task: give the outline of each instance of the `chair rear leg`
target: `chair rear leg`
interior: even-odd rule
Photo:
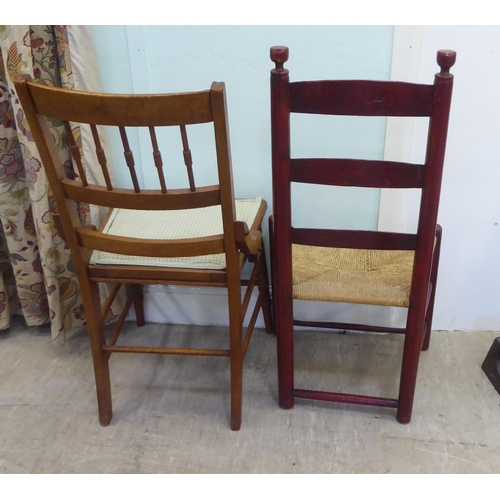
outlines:
[[[242,420],[242,413],[243,355],[242,323],[241,312],[241,284],[240,279],[232,279],[228,274],[228,294],[229,316],[230,354],[231,401],[231,430],[235,431],[240,429]]]
[[[93,282],[80,280],[82,295],[84,303],[88,331],[94,368],[97,395],[99,419],[101,426],[107,426],[112,418],[112,408],[111,389],[109,368],[108,355],[102,348],[106,343],[104,332],[104,319],[101,312],[98,288],[98,284]]]
[[[284,409],[291,409],[294,405],[294,363],[293,304],[291,279],[277,281],[276,272],[276,248],[274,244],[274,219],[271,215],[269,218],[269,235],[271,251],[271,275],[272,291],[271,300],[275,331],[277,338],[278,391],[279,406]]]
[[[136,315],[136,324],[140,327],[145,325],[144,302],[143,285],[137,284],[131,284],[131,291],[134,295],[133,303]]]
[[[437,280],[440,256],[442,233],[442,227],[437,224],[436,237],[436,243],[433,258],[430,281],[432,288],[425,320],[427,326],[425,336],[423,341],[422,350],[425,351],[429,349],[432,326]]]
[[[273,289],[275,314],[274,322],[277,339],[278,390],[279,392],[279,404],[282,409],[291,409],[294,405],[294,339],[293,306],[292,291],[279,293],[276,293],[277,287]],[[279,282],[282,288],[286,281]]]
[[[293,327],[293,318],[290,305],[290,311],[280,303],[280,300],[276,300],[276,309],[277,315],[275,319],[275,324],[277,339],[278,377],[279,404],[282,409],[291,409],[294,405],[294,350]]]

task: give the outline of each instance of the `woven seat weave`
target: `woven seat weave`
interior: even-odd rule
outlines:
[[[414,251],[378,250],[367,250],[320,247],[293,244],[292,248],[293,270],[293,298],[303,300],[340,302],[401,307],[408,307],[414,256]]]
[[[132,238],[153,239],[178,239],[204,237],[223,234],[221,205],[219,205],[195,209],[168,211],[147,211],[120,209],[115,209],[104,228],[102,233]],[[176,258],[159,258],[108,253],[94,250],[90,261],[91,265],[102,264],[152,266],[220,270],[226,268],[225,254],[217,254]],[[236,219],[247,223],[248,227],[252,226],[262,202],[262,198],[235,200],[236,210]]]

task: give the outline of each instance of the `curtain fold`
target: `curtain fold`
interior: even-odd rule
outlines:
[[[57,232],[52,216],[55,211],[55,206],[41,161],[17,97],[13,81],[16,75],[21,73],[30,75],[35,81],[49,85],[75,89],[73,69],[68,42],[68,27],[64,25],[31,25],[27,26],[0,26],[0,273],[0,329],[8,328],[11,314],[21,313],[29,326],[51,323],[52,338],[69,331],[72,327],[84,324],[85,316],[78,284],[69,250]],[[57,150],[66,169],[72,176],[77,177],[72,165],[66,135],[60,122],[52,120],[50,124]],[[91,218],[90,207],[80,204],[80,216],[83,224],[97,223],[98,213]],[[74,136],[81,142],[81,133],[76,127]],[[85,167],[92,171],[91,163],[86,160]],[[115,316],[112,311],[108,320]]]

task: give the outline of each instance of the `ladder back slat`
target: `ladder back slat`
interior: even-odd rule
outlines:
[[[90,126],[95,145],[97,158],[102,170],[104,178],[108,191],[112,191],[113,187],[107,166],[107,161],[105,153],[102,147],[99,135],[97,130],[97,126],[91,123]]]
[[[399,162],[372,160],[309,158],[311,159],[291,159],[290,163],[291,181],[296,182],[338,186],[352,186],[370,188],[423,188],[423,181],[424,165]]]
[[[291,242],[298,244],[325,247],[362,249],[381,250],[415,250],[417,238],[416,234],[402,233],[396,233],[377,231],[349,230],[313,229],[311,228],[292,228],[291,235]]]
[[[189,182],[190,190],[194,192],[196,190],[193,171],[192,168],[192,155],[189,146],[186,129],[185,125],[181,125],[180,128],[183,147],[183,153],[185,165],[186,165]]]
[[[66,133],[69,145],[70,153],[76,164],[79,175],[83,186],[87,186],[88,183],[83,165],[79,147],[76,143],[71,127],[70,123],[68,121],[64,121],[64,126]]]
[[[390,81],[366,81],[362,80],[352,81],[347,80],[343,81],[317,81],[293,82],[289,84],[290,96],[290,112],[334,115],[367,116],[410,116],[417,117],[430,116],[432,112],[434,87],[430,85]]]
[[[119,129],[122,142],[124,149],[124,154],[125,160],[130,172],[131,177],[135,192],[138,193],[140,192],[140,188],[135,168],[135,163],[133,155],[129,145],[128,139],[125,128],[126,127],[120,126]]]
[[[163,172],[163,163],[160,150],[159,152],[158,145],[155,128],[151,126],[149,128],[153,149],[153,155],[155,166],[158,171],[158,175],[162,193],[167,193],[167,189],[165,180]]]

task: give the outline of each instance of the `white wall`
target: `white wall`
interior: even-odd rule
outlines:
[[[455,76],[454,89],[440,208],[438,220],[443,227],[443,243],[436,303],[434,328],[447,330],[466,329],[500,330],[500,100],[498,96],[498,83],[500,79],[500,26],[426,26],[423,31],[422,48],[419,73],[422,81],[428,81],[429,76],[437,72],[435,56],[437,49],[452,49],[457,51],[457,60],[452,72]],[[425,139],[417,128],[412,136],[415,151],[423,145]]]

